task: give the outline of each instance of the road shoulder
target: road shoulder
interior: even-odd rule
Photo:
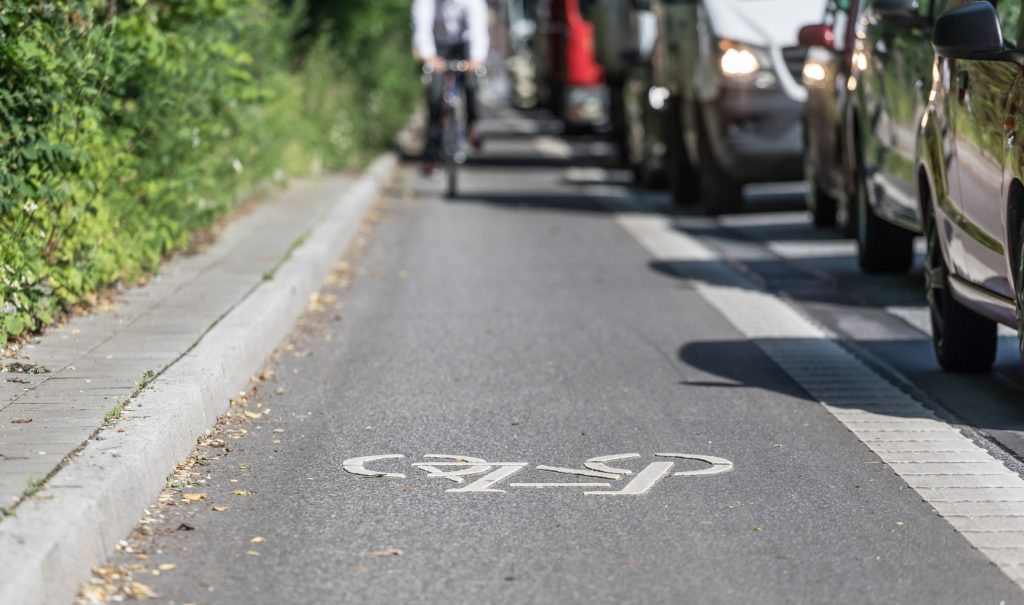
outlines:
[[[306,218],[307,226],[294,238],[285,226],[297,213],[290,207],[259,228],[236,230],[221,243],[230,247],[216,267],[198,272],[168,294],[190,293],[167,308],[160,308],[161,295],[142,289],[133,296],[158,301],[133,321],[150,330],[131,335],[132,343],[120,343],[111,337],[78,353],[96,364],[90,370],[107,377],[111,367],[127,367],[132,378],[141,359],[153,373],[141,379],[147,386],[112,384],[110,390],[137,392],[134,397],[111,401],[94,398],[73,424],[75,435],[62,436],[58,444],[71,447],[39,468],[65,464],[38,493],[18,505],[14,515],[0,522],[0,569],[4,569],[4,580],[0,585],[0,603],[65,603],[71,600],[91,566],[105,559],[164,485],[165,477],[195,446],[196,438],[203,434],[291,328],[334,263],[358,234],[359,224],[395,168],[396,158],[390,153],[377,160],[358,180],[334,190],[322,214]],[[77,375],[79,394],[45,393],[34,405],[66,406],[68,395],[84,395],[93,378]],[[193,320],[194,340],[179,337],[180,327],[162,323],[170,311],[183,321]],[[125,415],[117,424],[96,432],[112,404]],[[203,316],[214,318],[205,327],[190,314],[195,305],[205,308]],[[7,447],[18,433],[7,427],[0,443]],[[278,255],[268,240],[276,234],[285,245]],[[61,370],[75,372],[79,368],[69,359]],[[158,359],[146,359],[146,352],[160,351]],[[135,354],[123,355],[126,345],[134,345]],[[84,430],[84,436],[75,445],[74,438]],[[44,433],[28,442],[48,439]],[[19,396],[3,412],[22,401]],[[61,419],[75,415],[66,413],[53,417]],[[35,409],[17,409],[20,415]],[[230,289],[234,295],[217,296]],[[254,271],[253,258],[261,259]]]

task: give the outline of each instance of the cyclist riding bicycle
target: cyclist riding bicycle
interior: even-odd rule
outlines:
[[[475,124],[478,116],[476,71],[483,65],[487,57],[490,44],[488,25],[488,9],[486,0],[414,0],[412,5],[413,35],[413,51],[416,58],[425,64],[434,75],[427,89],[427,98],[429,109],[429,122],[427,144],[424,156],[424,173],[432,173],[441,154],[442,128],[441,118],[444,89],[444,79],[436,76],[445,70],[449,61],[467,61],[467,72],[463,75],[466,100],[468,140],[475,147],[479,147],[481,140]]]

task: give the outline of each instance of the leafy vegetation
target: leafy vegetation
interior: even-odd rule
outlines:
[[[271,0],[9,0],[0,6],[0,342],[46,324],[70,306],[89,302],[98,290],[112,283],[133,280],[157,267],[163,257],[188,245],[192,235],[232,209],[244,197],[292,175],[357,166],[381,148],[404,119],[418,91],[408,51],[408,0],[350,0],[287,5]]]

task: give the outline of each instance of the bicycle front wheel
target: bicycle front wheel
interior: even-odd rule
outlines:
[[[457,196],[458,192],[458,175],[459,163],[457,155],[460,151],[459,146],[459,117],[456,111],[452,111],[449,117],[447,125],[447,138],[445,153],[445,165],[447,185],[447,189],[446,194],[448,198],[453,198]]]

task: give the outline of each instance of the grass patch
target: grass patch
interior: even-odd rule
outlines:
[[[278,262],[269,270],[263,273],[262,277],[264,281],[269,281],[274,279],[278,270],[287,262],[291,259],[294,253],[300,246],[304,244],[310,233],[309,229],[293,241],[286,252]]]

